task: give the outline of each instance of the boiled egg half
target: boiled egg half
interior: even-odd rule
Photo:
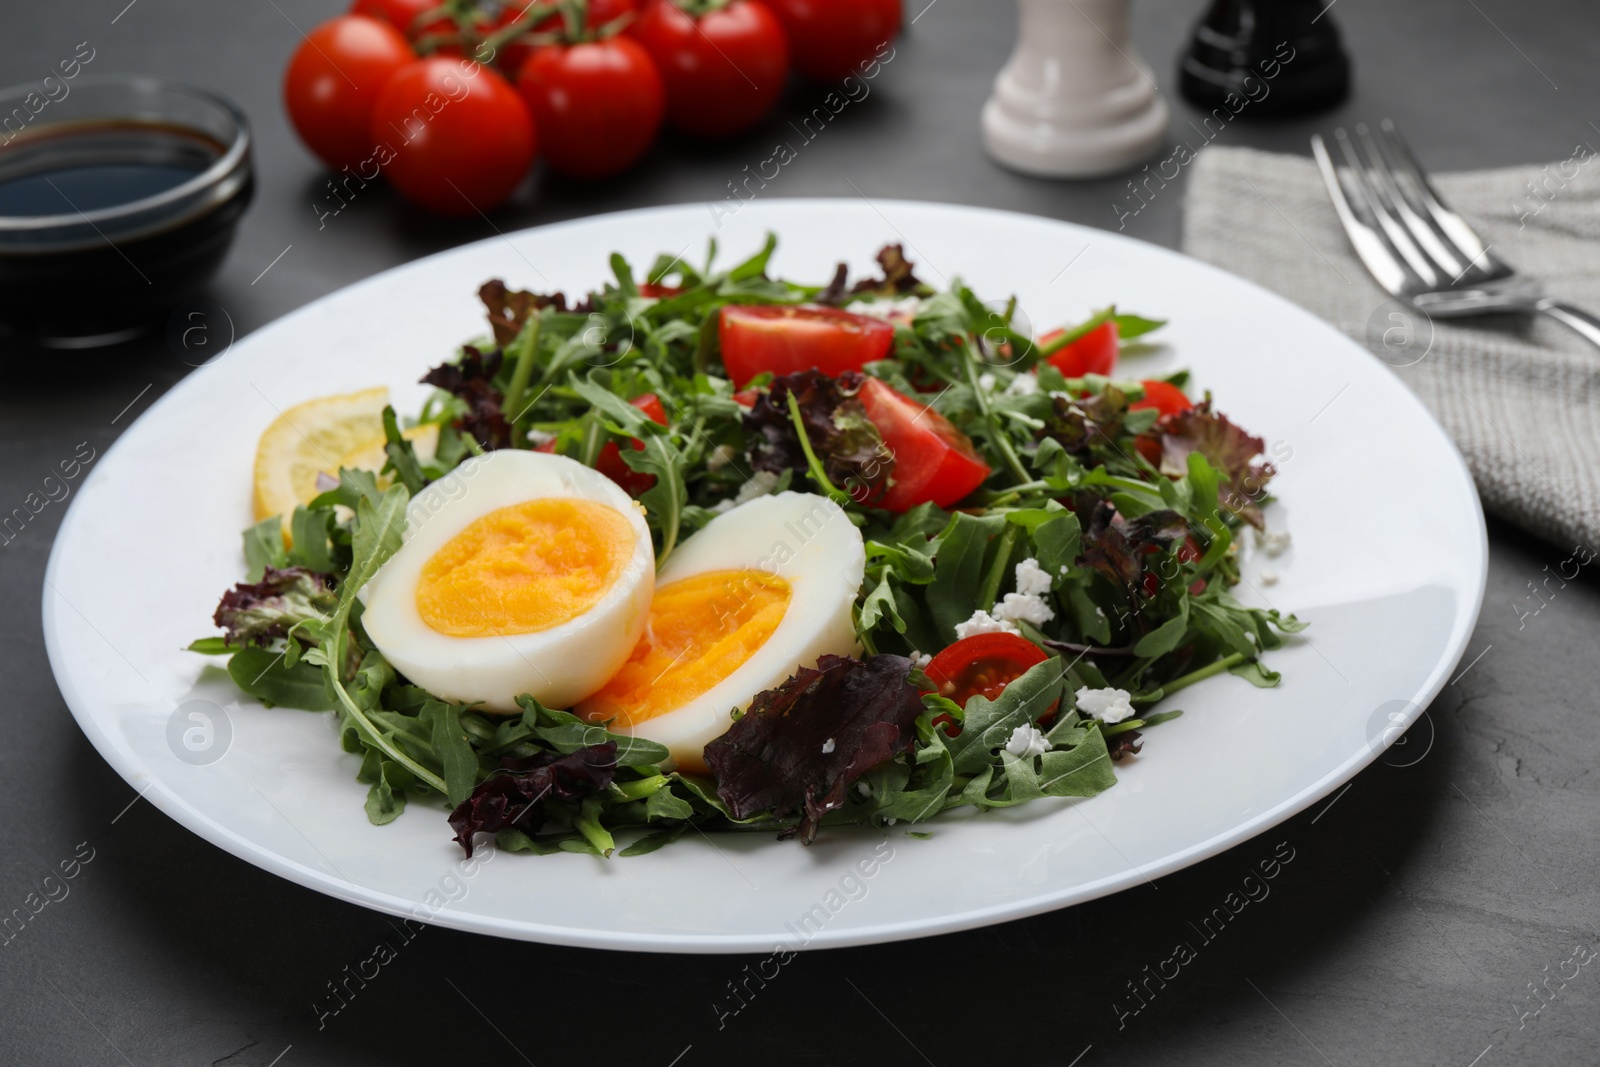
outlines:
[[[409,506],[404,544],[362,590],[364,630],[392,665],[415,684],[444,699],[500,712],[517,712],[516,696],[526,692],[550,708],[567,708],[596,692],[630,659],[645,627],[655,586],[655,551],[641,509],[615,482],[587,466],[558,455],[502,449],[470,460],[417,494]]]
[[[574,709],[583,718],[666,745],[680,769],[704,772],[703,748],[730,727],[732,711],[747,708],[755,696],[789,679],[801,666],[813,667],[823,654],[852,655],[858,651],[852,609],[864,577],[865,555],[861,534],[838,505],[818,495],[787,492],[750,501],[714,519],[672,554],[658,574],[648,622],[627,660],[605,685]]]

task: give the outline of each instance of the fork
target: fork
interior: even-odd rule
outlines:
[[[1447,318],[1499,313],[1541,313],[1557,320],[1600,347],[1600,318],[1544,294],[1542,287],[1498,258],[1458,214],[1446,206],[1391,121],[1384,119],[1376,138],[1364,123],[1355,126],[1355,135],[1365,156],[1342,127],[1333,132],[1344,162],[1336,165],[1321,135],[1311,137],[1312,149],[1336,212],[1357,254],[1381,287],[1394,297],[1430,317]]]

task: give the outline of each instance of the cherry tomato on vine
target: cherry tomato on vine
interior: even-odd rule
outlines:
[[[386,23],[362,16],[341,16],[314,28],[292,57],[285,73],[284,104],[297,133],[312,152],[334,169],[356,165],[372,157],[375,145],[370,133],[370,117],[389,77],[417,59],[401,32]]]
[[[423,23],[420,17],[440,7],[438,0],[356,0],[350,10],[351,14],[368,16],[391,24],[411,41],[428,34],[452,32],[456,27],[450,19],[441,16]]]
[[[957,641],[936,655],[923,670],[926,675],[938,688],[939,694],[964,707],[969,698],[979,695],[991,700],[996,699],[1005,688],[1032,667],[1047,660],[1050,654],[1019,635],[1001,632],[974,635]],[[1043,721],[1055,715],[1058,704],[1053,704],[1039,719]],[[938,716],[934,722],[952,722],[948,716]]]
[[[1166,381],[1154,380],[1142,381],[1145,391],[1144,398],[1130,405],[1130,410],[1155,409],[1163,416],[1180,413],[1193,407],[1193,402],[1177,387]]]
[[[555,44],[538,48],[523,66],[518,79],[518,91],[534,115],[547,160],[554,170],[570,177],[595,179],[616,175],[636,163],[651,146],[660,127],[665,107],[663,86],[652,59],[642,46],[625,36],[569,45]]]
[[[1110,375],[1115,365],[1119,350],[1119,332],[1115,321],[1106,321],[1048,356],[1048,362],[1068,378],[1078,378],[1088,374]],[[1047,347],[1065,334],[1065,330],[1055,330],[1040,336],[1037,340],[1041,347]]]
[[[655,60],[665,87],[668,122],[684,132],[701,137],[725,137],[746,129],[768,113],[784,87],[789,65],[789,51],[782,25],[769,9],[752,0],[733,0],[725,6],[714,6],[711,0],[648,0],[630,31]]]
[[[889,355],[895,328],[883,320],[822,306],[766,305],[729,305],[720,310],[719,337],[724,365],[734,385],[741,386],[762,372],[783,375],[814,368],[833,377]]]
[[[371,120],[371,138],[386,143],[393,152],[382,168],[392,185],[408,200],[442,215],[467,216],[491,210],[509,197],[527,173],[537,149],[535,125],[517,92],[497,73],[474,62],[435,56],[416,61],[393,74],[374,107]]]
[[[585,18],[585,36],[590,36],[623,16],[635,14],[638,6],[638,0],[589,0]],[[493,59],[499,67],[513,75],[518,73],[534,50],[534,46],[515,39],[503,46]],[[503,29],[522,17],[531,6],[544,6],[549,0],[512,0],[503,7],[499,16],[492,24],[492,30]],[[558,13],[545,16],[531,24],[525,32],[542,34],[561,32],[565,27],[564,17]]]
[[[761,0],[778,18],[783,25],[790,47],[794,68],[808,78],[826,82],[837,81],[853,73],[859,75],[899,32],[902,16],[902,0]]]

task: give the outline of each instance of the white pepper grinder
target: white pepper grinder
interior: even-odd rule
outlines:
[[[1130,44],[1128,29],[1128,0],[1019,0],[1019,36],[1016,49],[999,76],[983,112],[984,143],[989,154],[1001,164],[1029,174],[1061,178],[1092,178],[1127,170],[1153,155],[1166,137],[1170,113],[1149,69]]]

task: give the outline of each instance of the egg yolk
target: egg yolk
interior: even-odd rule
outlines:
[[[627,518],[611,507],[585,500],[565,498],[541,498],[502,508],[479,518],[443,546],[423,566],[414,596],[421,619],[437,633],[458,637],[504,636],[542,631],[566,623],[592,608],[618,580],[635,552],[636,533]]]
[[[756,570],[708,572],[675,582],[654,591],[647,627],[628,661],[606,686],[579,706],[579,713],[594,722],[615,719],[618,726],[629,727],[674,710],[706,692],[733,673],[767,642],[785,615],[793,593],[787,580]]]

